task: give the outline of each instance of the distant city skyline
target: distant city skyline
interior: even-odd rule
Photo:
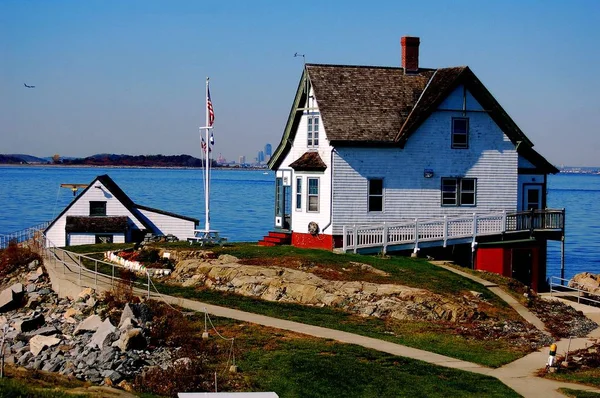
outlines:
[[[400,36],[409,35],[421,37],[420,64],[424,67],[469,66],[533,143],[536,150],[555,165],[600,166],[599,79],[593,78],[593,68],[600,63],[600,53],[594,49],[599,41],[600,1],[585,0],[569,3],[553,0],[542,2],[461,0],[451,3],[435,0],[426,3],[383,1],[367,4],[353,0],[320,2],[309,0],[300,3],[230,0],[220,2],[148,0],[54,0],[4,0],[0,2],[0,117],[1,153],[20,153],[43,157],[57,154],[67,157],[85,157],[100,153],[140,155],[152,154],[201,156],[198,127],[205,125],[205,80],[210,77],[211,97],[214,109],[214,153],[232,161],[241,155],[253,160],[267,141],[276,148],[281,140],[302,72],[303,62],[354,65],[400,66]],[[301,21],[310,21],[310,35],[298,34]]]

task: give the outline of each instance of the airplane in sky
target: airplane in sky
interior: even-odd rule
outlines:
[[[35,88],[35,86],[33,85],[27,85],[25,82],[24,85],[26,88]]]

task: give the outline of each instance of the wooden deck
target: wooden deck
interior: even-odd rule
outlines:
[[[343,227],[343,251],[358,253],[379,252],[386,253],[391,251],[412,250],[416,252],[422,247],[446,246],[456,244],[477,242],[477,237],[529,232],[531,236],[541,232],[552,232],[554,237],[564,235],[565,209],[546,209],[512,213],[472,214],[471,216],[451,218],[446,216],[440,219],[417,219],[402,223],[388,223],[372,225],[356,225]]]

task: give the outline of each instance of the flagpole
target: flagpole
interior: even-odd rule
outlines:
[[[208,106],[209,96],[209,76],[206,79],[206,108],[206,120],[205,137],[206,135],[205,146],[206,150],[205,151],[205,171],[206,175],[205,182],[205,231],[207,234],[210,230],[210,209],[209,204],[210,182],[210,153],[209,138],[210,118]]]

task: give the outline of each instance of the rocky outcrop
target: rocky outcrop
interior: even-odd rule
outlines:
[[[38,305],[33,309],[27,305],[5,312],[0,318],[0,331],[6,324],[5,347],[5,361],[31,369],[55,372],[98,384],[115,385],[125,385],[149,366],[157,366],[166,367],[172,364],[172,353],[169,349],[161,347],[146,351],[146,336],[151,314],[145,304],[133,304],[128,310],[120,328],[113,326],[108,318],[104,318],[95,293],[92,289],[86,289],[75,299],[60,299],[50,288],[50,283],[45,273],[35,270],[23,279],[24,286],[15,286],[15,276],[7,281],[11,284],[3,291],[23,291],[28,303],[34,297]],[[27,301],[22,300],[15,304],[21,304]]]
[[[591,294],[600,296],[600,274],[593,274],[588,272],[584,272],[576,275],[570,280],[568,286],[581,289],[586,291]]]
[[[223,255],[216,259],[190,259],[179,262],[170,279],[185,286],[203,286],[216,290],[264,299],[262,300],[339,308],[364,316],[389,317],[404,320],[426,320],[469,321],[478,317],[477,304],[479,299],[473,296],[448,298],[427,290],[392,284],[382,284],[357,281],[335,281],[324,279],[312,273],[283,267],[265,267],[239,264],[234,256]]]

